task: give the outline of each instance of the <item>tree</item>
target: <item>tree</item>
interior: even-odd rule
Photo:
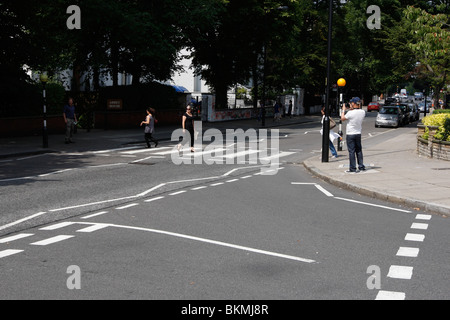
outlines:
[[[414,54],[417,61],[417,67],[413,70],[417,76],[426,80],[434,88],[436,94],[450,84],[450,17],[445,14],[431,14],[422,9],[409,6],[404,10],[404,18],[407,30],[410,36],[410,40],[408,46]]]

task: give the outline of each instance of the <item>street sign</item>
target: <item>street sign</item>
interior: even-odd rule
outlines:
[[[123,108],[123,100],[121,99],[108,99],[107,102],[107,109],[110,110],[122,110]]]

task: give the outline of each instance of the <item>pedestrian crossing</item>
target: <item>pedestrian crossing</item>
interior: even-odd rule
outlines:
[[[199,164],[198,158],[203,158],[203,163],[210,164],[256,164],[260,163],[265,164],[281,158],[287,157],[297,153],[297,151],[282,151],[272,148],[265,150],[252,149],[251,147],[236,147],[235,143],[227,145],[214,147],[210,145],[201,145],[195,146],[195,152],[191,152],[189,148],[185,146],[178,151],[177,145],[171,145],[166,147],[150,148],[141,149],[141,147],[118,149],[113,149],[108,152],[97,151],[96,153],[105,156],[115,154],[124,157],[132,157],[138,158],[131,163],[141,162],[149,159],[156,160],[154,159],[168,160],[175,158],[183,161],[197,159],[193,163]]]

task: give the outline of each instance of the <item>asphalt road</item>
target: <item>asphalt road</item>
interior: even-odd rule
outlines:
[[[419,299],[449,299],[450,295],[446,276],[449,272],[448,219],[358,195],[327,184],[308,174],[300,163],[311,156],[321,157],[320,123],[280,127],[280,163],[273,175],[263,175],[260,164],[239,163],[230,156],[231,164],[175,165],[172,161],[173,143],[162,143],[158,149],[144,149],[140,146],[128,145],[102,151],[44,155],[0,163],[0,268],[0,299],[111,299],[232,300],[372,300],[378,298]],[[374,128],[374,113],[368,115],[364,125],[364,146],[376,145],[410,128],[388,129]],[[225,143],[224,149],[233,148]]]

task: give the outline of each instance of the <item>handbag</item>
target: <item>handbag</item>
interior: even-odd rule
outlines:
[[[336,123],[330,116],[330,129],[331,129],[335,128],[337,124]]]

